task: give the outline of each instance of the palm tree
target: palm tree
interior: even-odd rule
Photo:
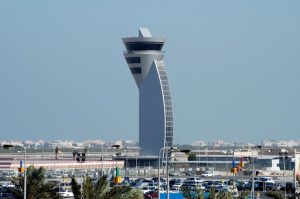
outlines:
[[[181,192],[183,193],[184,198],[191,199],[204,199],[204,193],[202,189],[198,188],[194,189],[196,190],[191,190],[190,188],[186,186],[182,186],[181,188]]]
[[[74,176],[73,176],[71,180],[71,185],[72,191],[74,195],[74,199],[80,199],[81,197],[80,185],[78,185],[78,184]]]
[[[87,176],[84,182],[83,187],[83,198],[88,199],[93,199],[95,198],[94,187],[93,183],[92,178],[91,178]]]
[[[44,199],[49,198],[58,199],[59,195],[58,194],[54,192],[55,184],[49,182],[45,182],[45,170],[43,167],[37,168],[33,168],[35,167],[32,166],[28,167],[26,172],[27,178],[27,198],[30,199]],[[24,196],[24,178],[21,174],[19,176],[13,179],[13,183],[20,189],[16,189],[12,190],[13,194],[18,198],[23,198]]]
[[[232,198],[232,194],[230,192],[220,191],[222,192],[217,192],[215,188],[216,187],[211,187],[209,197],[209,199],[230,199]]]
[[[120,198],[125,199],[143,199],[143,196],[141,192],[137,190],[133,190],[131,187],[127,186],[117,186],[110,188],[109,183],[107,180],[107,176],[103,176],[97,181],[95,185],[94,186],[91,178],[87,176],[84,181],[83,186],[83,195],[85,199],[116,199]],[[77,183],[74,177],[71,182],[75,181],[72,184],[72,188],[74,195],[75,199],[80,198],[80,193],[75,193],[75,190],[78,190],[78,187],[76,187]]]
[[[242,199],[246,198],[249,194],[249,191],[243,191],[241,192],[240,193],[240,194],[238,198],[238,199]]]

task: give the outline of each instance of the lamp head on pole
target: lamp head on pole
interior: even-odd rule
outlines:
[[[120,148],[120,145],[112,145],[112,148],[118,148],[116,149]]]
[[[8,149],[14,147],[12,144],[5,144],[1,146],[5,149]]]
[[[182,152],[186,154],[188,154],[192,151],[188,149],[184,149],[179,151]]]

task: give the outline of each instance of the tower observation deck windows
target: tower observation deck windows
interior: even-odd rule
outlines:
[[[131,67],[130,69],[132,74],[141,74],[141,67]]]
[[[150,50],[161,51],[162,48],[164,43],[158,42],[127,42],[129,43],[125,43],[125,48],[126,46],[127,51],[135,51],[146,50]]]
[[[128,64],[139,63],[141,63],[141,61],[140,57],[126,57],[126,60]]]

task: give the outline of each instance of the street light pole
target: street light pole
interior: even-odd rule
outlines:
[[[160,199],[160,163],[161,151],[164,150],[166,151],[166,156],[163,157],[166,157],[166,167],[167,183],[167,199],[171,198],[170,197],[169,192],[169,164],[168,166],[169,160],[167,159],[169,159],[168,155],[169,151],[170,148],[172,152],[173,151],[174,151],[178,148],[176,147],[164,147],[159,150],[158,161],[158,199]],[[186,152],[188,150],[182,150],[182,152]]]
[[[198,158],[199,162],[199,167],[201,172],[201,161],[200,163],[201,157],[200,158],[201,154],[201,143],[199,143],[199,160]]]
[[[24,199],[28,198],[27,197],[27,175],[26,172],[27,174],[26,161],[26,148],[24,147],[22,147],[24,151]]]
[[[76,156],[76,160],[79,164],[80,162],[80,169],[81,185],[81,199],[83,199],[83,183],[84,179],[83,181],[82,170],[82,163],[85,162],[87,150],[87,149],[86,147],[84,152],[77,152]]]
[[[135,171],[136,174],[136,178],[138,175],[138,157],[140,148],[137,148],[136,155],[136,173]]]
[[[158,161],[158,199],[160,199],[160,166],[161,152],[163,150],[165,150],[171,147],[164,147],[159,150]],[[168,161],[167,162],[168,164]],[[168,168],[168,165],[167,166]],[[167,174],[168,176],[168,173]]]
[[[135,174],[136,172],[136,178],[138,176],[137,163],[137,153],[136,155],[136,166],[135,171],[136,169]]]
[[[283,174],[284,180],[284,185],[285,187],[284,192],[285,190],[284,195],[286,199],[286,179],[285,172],[286,168],[285,161],[287,157],[288,152],[287,154],[286,150],[283,150],[282,148],[282,152],[279,153],[280,157],[281,158],[282,158],[284,170]]]
[[[226,152],[226,172],[227,182],[229,178],[228,175],[228,149]]]
[[[102,146],[101,149],[102,147],[101,154],[101,176],[103,176],[103,144],[102,142]]]
[[[167,181],[167,199],[169,199],[169,156],[168,158],[169,154],[168,148],[169,149],[168,147],[166,150],[166,167]]]
[[[24,199],[28,198],[27,197],[27,181],[26,177],[27,179],[26,171],[27,173],[26,162],[26,148],[22,146],[18,145],[4,144],[2,147],[5,149],[13,148],[14,147],[18,147],[24,150]]]
[[[81,171],[81,199],[83,199],[83,183],[82,170],[82,160],[80,161],[81,167],[80,165],[81,169],[80,168]]]
[[[252,197],[251,195],[252,199],[254,199],[255,193],[254,184],[255,186],[254,179],[254,160],[253,149],[257,148],[261,149],[261,148],[260,144],[259,146],[255,146],[251,148],[252,150],[252,190],[251,188]]]
[[[123,151],[127,152],[125,154],[125,177],[128,177],[129,175],[127,171],[128,169],[128,152],[127,154],[128,150],[127,148]]]
[[[160,199],[160,165],[161,151],[165,149],[164,147],[159,150],[158,161],[158,199]]]
[[[285,169],[286,171],[285,164],[285,156],[283,157],[284,171],[284,176],[285,190],[285,199],[286,197],[286,182]]]
[[[254,161],[253,152],[253,148],[252,151],[252,185],[251,189],[252,195],[252,199],[254,199]]]

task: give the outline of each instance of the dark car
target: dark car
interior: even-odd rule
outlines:
[[[145,181],[147,179],[143,178],[138,178],[134,181],[136,182]]]
[[[145,197],[143,198],[147,199],[158,198],[158,192],[154,191],[151,191],[149,192],[143,196]]]
[[[294,193],[295,191],[295,184],[291,182],[286,182],[286,191],[289,192]]]
[[[1,187],[0,190],[0,199],[15,199],[18,198],[14,196],[12,192],[12,188]]]
[[[240,191],[244,191],[245,189],[246,183],[244,182],[236,182],[236,186],[239,192]]]
[[[254,190],[257,191],[262,191],[263,189],[263,187],[262,182],[256,181],[254,181]],[[251,191],[252,187],[252,181],[249,181],[248,183],[244,185],[244,190],[246,190]]]
[[[151,179],[152,181],[157,182],[158,181],[158,177],[155,177]],[[162,178],[160,178],[160,182],[166,182],[166,180]]]
[[[272,190],[272,188],[274,184],[275,183],[271,183],[260,181],[256,182],[255,183],[254,190],[257,191],[263,191],[268,190],[266,191],[271,190]]]
[[[193,176],[193,173],[191,172],[186,172],[185,175],[188,176]]]
[[[172,179],[169,181],[169,185],[171,188],[174,184],[182,182],[182,180],[180,179]]]
[[[213,181],[205,181],[203,184],[206,189],[209,190],[213,184]]]

